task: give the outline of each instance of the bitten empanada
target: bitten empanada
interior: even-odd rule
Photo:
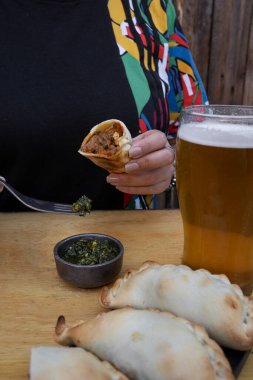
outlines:
[[[65,345],[76,345],[84,348],[98,356],[100,359],[108,361],[125,374],[132,380],[176,380],[180,379],[189,380],[225,380],[234,379],[230,366],[221,349],[216,342],[210,339],[203,327],[176,316],[168,312],[161,312],[157,310],[138,310],[131,308],[123,308],[99,314],[95,319],[87,321],[80,321],[72,326],[65,325],[65,319],[61,316],[57,321],[55,338],[58,343]]]
[[[100,295],[100,302],[104,307],[113,309],[123,307],[127,305],[137,308],[156,308],[169,311],[179,316],[187,319],[204,326],[210,336],[223,346],[239,350],[250,350],[253,346],[253,296],[249,297],[244,296],[240,288],[236,284],[231,284],[228,278],[224,275],[214,275],[207,271],[202,269],[195,271],[184,265],[160,265],[156,263],[146,262],[137,270],[128,271],[125,276],[114,283],[111,288],[104,287]]]
[[[131,135],[127,127],[122,121],[116,119],[112,119],[103,122],[93,127],[83,141],[79,150],[79,153],[92,161],[97,165],[105,169],[110,172],[121,173],[125,171],[125,165],[129,160],[129,152],[131,145]]]
[[[107,380],[128,380],[127,377],[119,372],[107,362],[102,362],[94,355],[81,348],[75,347],[70,348],[64,347],[45,347],[35,347],[31,349],[30,372],[30,380]]]

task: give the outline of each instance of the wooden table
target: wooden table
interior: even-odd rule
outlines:
[[[56,243],[67,236],[85,232],[96,232],[110,234],[121,240],[125,247],[124,262],[122,272],[128,268],[138,268],[144,260],[155,260],[161,263],[180,263],[183,243],[183,234],[181,218],[178,210],[166,210],[156,211],[149,211],[119,211],[93,212],[84,218],[79,216],[33,213],[0,213],[0,228],[1,260],[0,283],[1,290],[0,305],[0,380],[18,380],[27,379],[28,373],[31,347],[40,345],[51,346],[57,346],[53,338],[55,322],[60,314],[64,315],[69,323],[82,319],[93,317],[102,309],[98,302],[98,289],[87,290],[79,289],[69,285],[60,278],[56,271],[53,254],[53,248]],[[253,356],[251,353],[240,375],[238,380],[253,380]]]

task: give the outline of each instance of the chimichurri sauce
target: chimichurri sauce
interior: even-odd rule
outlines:
[[[92,202],[87,196],[83,195],[77,201],[72,204],[72,210],[77,213],[81,216],[85,216],[87,214],[85,213],[90,213],[91,209]]]
[[[118,247],[115,243],[110,241],[107,239],[79,239],[70,245],[62,252],[59,255],[62,259],[71,263],[81,265],[94,265],[103,263],[111,260],[118,255],[119,251]]]

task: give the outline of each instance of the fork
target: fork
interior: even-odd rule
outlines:
[[[6,182],[5,178],[0,176],[0,184],[1,184],[15,197],[22,203],[29,208],[33,209],[34,210],[42,212],[55,213],[75,214],[77,213],[72,210],[72,205],[70,204],[64,204],[41,200],[29,197],[21,193],[15,189],[9,184]]]

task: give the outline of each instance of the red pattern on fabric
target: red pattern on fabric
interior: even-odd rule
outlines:
[[[183,78],[183,75],[185,74],[181,74],[181,81],[183,89],[184,95],[184,99],[183,106],[186,107],[193,105],[199,105],[203,104],[201,92],[196,88],[196,85],[194,79],[190,76],[188,76],[193,93],[192,95],[189,95],[187,87]]]
[[[133,196],[133,195],[125,193],[124,194],[124,199],[123,204],[124,202],[124,208],[126,208],[132,200]]]
[[[187,48],[189,48],[189,46],[187,42],[181,37],[177,34],[175,33],[169,36],[169,40],[173,40],[177,42],[178,44]]]
[[[142,32],[140,35],[140,37],[144,46],[147,47],[147,41],[145,36]]]
[[[162,62],[164,55],[164,46],[160,44],[159,46],[159,50],[158,55],[159,58]]]
[[[134,39],[134,37],[132,33],[131,32],[129,25],[127,25],[126,28],[127,32],[127,36],[131,38],[132,39]]]
[[[176,120],[174,122],[170,124],[168,132],[170,134],[176,134],[178,129],[179,122],[180,121]]]
[[[141,132],[142,133],[148,130],[147,126],[144,120],[140,118],[139,119],[139,128]]]

